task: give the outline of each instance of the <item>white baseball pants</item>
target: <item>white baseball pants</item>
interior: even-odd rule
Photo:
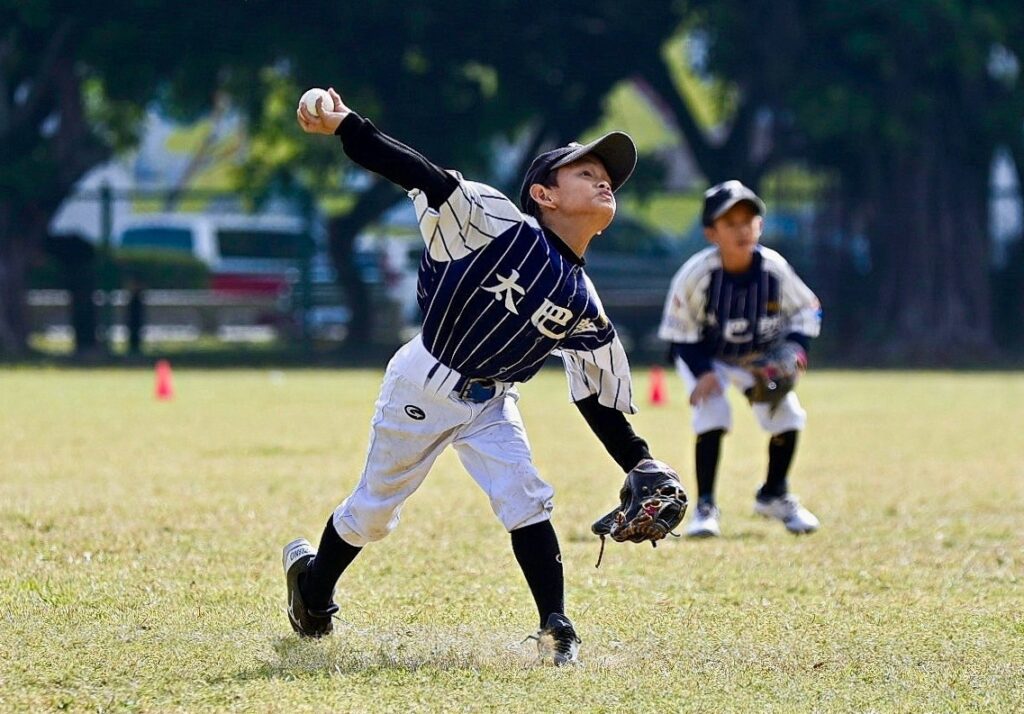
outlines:
[[[333,523],[342,539],[357,548],[386,536],[398,526],[402,506],[421,484],[438,456],[448,446],[453,445],[463,465],[489,498],[492,509],[508,531],[549,519],[553,504],[553,488],[541,479],[532,461],[532,454],[517,405],[519,395],[512,385],[499,383],[494,397],[483,403],[464,401],[452,392],[461,375],[442,365],[426,350],[419,335],[401,348],[388,364],[372,420],[366,462],[356,489],[334,510]]]
[[[742,392],[754,385],[755,381],[750,372],[718,360],[712,360],[712,368],[722,388],[721,393],[691,408],[693,429],[697,435],[718,429],[729,431],[732,425],[732,413],[725,392],[731,383]],[[773,435],[795,430],[802,430],[806,423],[806,412],[802,407],[794,391],[790,391],[772,412],[768,404],[756,403],[751,407],[761,428],[766,432]],[[677,356],[675,363],[677,371],[685,383],[688,395],[694,390],[697,380],[684,361]]]

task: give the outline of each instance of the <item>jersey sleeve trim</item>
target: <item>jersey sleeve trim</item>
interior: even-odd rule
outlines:
[[[658,331],[659,339],[675,343],[695,343],[701,340],[706,310],[707,292],[713,271],[720,267],[720,258],[716,249],[708,248],[698,253],[685,262],[673,278],[663,310],[662,320]]]
[[[458,186],[437,209],[431,208],[425,193],[415,190],[410,192],[418,218],[420,231],[425,243],[429,257],[434,261],[445,262],[461,259],[476,252],[512,229],[517,229],[524,221],[523,215],[508,198],[487,185],[465,180],[455,172],[449,172],[458,179]]]
[[[821,322],[821,304],[817,297],[801,279],[785,258],[776,251],[762,247],[763,269],[776,275],[780,283],[781,312],[786,321],[785,332],[800,333],[812,339],[820,334]]]
[[[629,414],[638,413],[638,407],[632,402],[633,393],[628,358],[617,335],[605,345],[592,349],[575,349],[561,348],[554,353],[562,358],[568,382],[570,401],[575,402],[594,396],[601,405]]]

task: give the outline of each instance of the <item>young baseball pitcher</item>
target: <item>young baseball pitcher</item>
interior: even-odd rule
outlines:
[[[541,653],[558,665],[576,662],[580,639],[564,611],[563,572],[558,541],[550,520],[553,490],[538,474],[517,405],[516,383],[532,378],[552,352],[561,354],[568,377],[570,398],[624,472],[651,458],[648,446],[632,429],[623,414],[636,412],[626,354],[583,268],[586,246],[612,221],[617,207],[614,193],[629,177],[636,163],[636,148],[628,135],[616,131],[586,145],[572,144],[543,153],[532,162],[522,186],[518,207],[496,189],[442,169],[349,109],[332,88],[327,106],[318,101],[316,116],[300,103],[297,122],[307,133],[336,134],[348,158],[409,191],[425,245],[418,278],[418,301],[424,316],[421,333],[399,349],[388,364],[376,405],[365,466],[354,491],[332,512],[316,552],[304,538],[290,542],[283,551],[290,624],[302,636],[320,637],[331,632],[335,585],[342,573],[367,544],[385,538],[398,524],[402,505],[422,483],[440,453],[451,445],[468,472],[489,497],[495,515],[510,533],[513,553],[525,576],[539,613]]]
[[[819,301],[780,254],[759,244],[766,204],[740,181],[733,180],[711,187],[705,194],[702,216],[705,236],[712,245],[690,258],[674,276],[666,301],[658,336],[671,343],[671,351],[677,370],[687,387],[696,437],[695,453],[698,503],[685,534],[695,537],[720,536],[720,513],[715,503],[714,488],[722,437],[731,427],[731,411],[724,391],[731,382],[748,396],[760,427],[769,434],[767,478],[756,494],[754,508],[757,513],[780,520],[792,533],[809,533],[819,528],[819,520],[788,491],[787,477],[806,415],[792,387],[805,366],[810,340],[819,334],[821,314]]]

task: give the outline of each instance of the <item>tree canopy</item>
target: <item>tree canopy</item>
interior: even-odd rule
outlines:
[[[0,163],[0,348],[23,349],[26,327],[21,301],[24,267],[29,254],[40,245],[50,216],[83,173],[136,142],[144,111],[155,102],[174,116],[192,116],[227,98],[250,119],[251,160],[239,171],[239,181],[253,190],[295,181],[311,191],[335,186],[341,153],[295,133],[294,100],[305,87],[332,83],[356,109],[438,162],[512,188],[521,173],[517,167],[542,145],[574,138],[598,120],[607,90],[631,71],[621,59],[636,47],[657,46],[679,24],[674,11],[666,2],[628,11],[617,3],[574,0],[535,12],[507,0],[415,6],[389,0],[372,3],[303,3],[259,2],[207,5],[160,2],[110,2],[94,7],[54,0],[25,3],[3,0],[0,9],[0,69],[0,140],[14,148]],[[334,253],[348,284],[357,283],[346,260],[356,231],[379,215],[398,195],[391,186],[375,181],[332,227]],[[497,145],[520,146],[520,158],[510,164]],[[472,17],[472,28],[459,28]]]
[[[336,149],[295,133],[294,100],[305,87],[332,83],[355,109],[438,162],[514,191],[527,160],[544,146],[576,138],[598,122],[610,89],[631,79],[677,128],[708,181],[738,177],[756,186],[772,170],[794,162],[838,178],[843,199],[840,244],[867,239],[872,269],[852,293],[862,309],[845,325],[849,338],[889,347],[894,353],[989,350],[992,340],[987,199],[989,166],[998,147],[1024,166],[1024,88],[1019,61],[1024,51],[1024,12],[1018,3],[914,0],[901,3],[787,0],[769,3],[693,0],[625,5],[615,0],[570,0],[556,5],[499,0],[412,5],[391,0],[368,3],[254,1],[208,4],[115,0],[91,6],[66,0],[0,1],[0,351],[23,351],[27,332],[23,303],[24,271],[30,254],[41,246],[50,217],[84,173],[135,143],[148,106],[185,118],[228,103],[248,117],[250,160],[238,172],[239,184],[257,192],[289,182],[312,192],[336,188],[346,165]],[[332,223],[332,246],[344,280],[352,238],[399,195],[386,182],[370,181],[345,213]],[[692,83],[677,70],[683,37],[692,71],[703,78],[717,102],[695,107]],[[835,256],[822,247],[822,260],[847,260],[841,249]]]
[[[146,106],[156,100],[183,116],[207,110],[216,88],[223,83],[222,69],[261,44],[260,34],[272,29],[261,25],[253,28],[251,34],[238,32],[245,21],[245,8],[238,4],[211,5],[122,0],[91,4],[62,0],[0,0],[0,193],[0,352],[23,352],[27,330],[23,300],[25,268],[31,255],[41,247],[51,216],[76,183],[88,171],[136,143]]]
[[[839,176],[846,209],[846,239],[866,234],[871,246],[872,272],[858,299],[865,306],[852,328],[861,345],[883,346],[895,356],[940,359],[968,352],[984,354],[993,346],[989,271],[988,184],[994,151],[1004,145],[1024,167],[1024,90],[1019,63],[1024,51],[1024,11],[1019,3],[915,0],[899,3],[790,0],[768,3],[693,0],[691,30],[706,43],[706,72],[731,84],[736,105],[723,142],[712,142],[687,116],[688,108],[673,100],[699,163],[711,180],[733,175],[757,183],[774,165],[795,161]]]

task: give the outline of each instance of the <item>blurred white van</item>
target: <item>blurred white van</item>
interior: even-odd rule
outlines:
[[[186,252],[201,260],[210,268],[212,289],[222,291],[256,293],[281,293],[300,280],[303,257],[310,255],[313,282],[333,282],[333,271],[325,249],[325,233],[322,224],[315,222],[311,228],[299,217],[278,215],[200,214],[174,213],[138,215],[125,220],[115,239],[115,245],[124,248],[149,248]]]

